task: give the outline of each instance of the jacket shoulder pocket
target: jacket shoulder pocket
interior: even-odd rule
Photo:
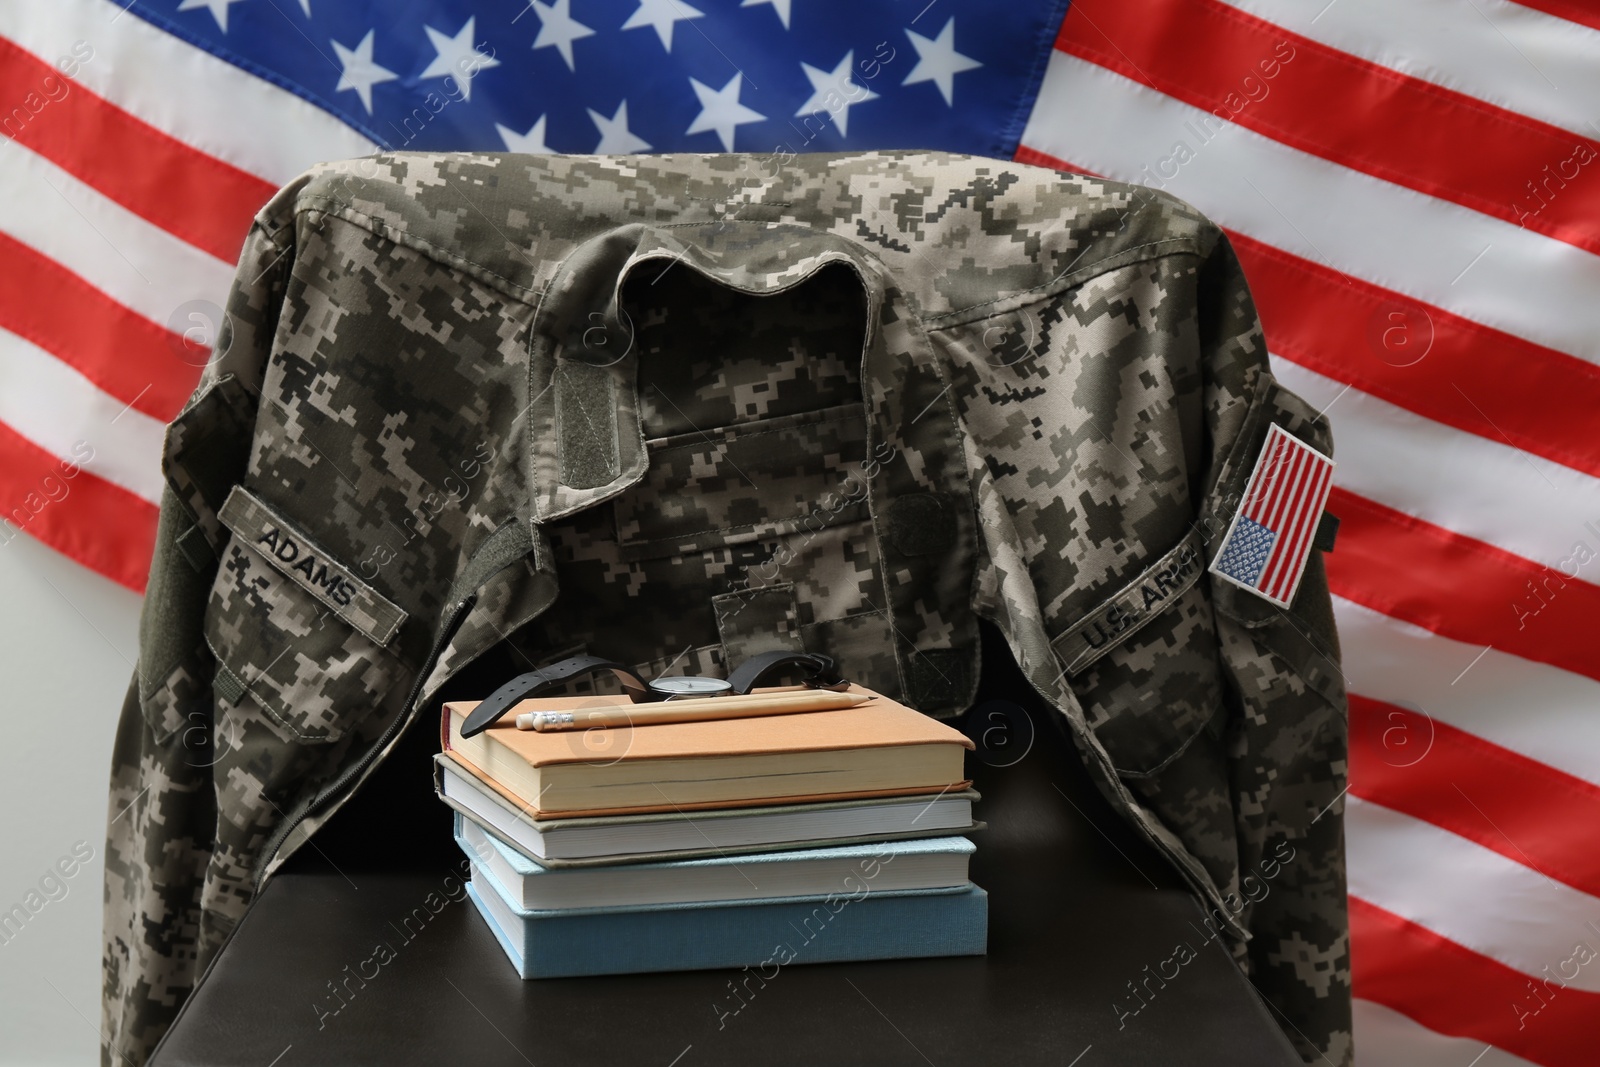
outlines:
[[[1218,580],[1212,583],[1216,612],[1228,623],[1242,628],[1285,665],[1296,680],[1333,704],[1341,706],[1346,696],[1339,666],[1339,649],[1326,580],[1318,549],[1307,545],[1305,571],[1287,608],[1230,581]],[[1242,431],[1228,457],[1209,504],[1216,532],[1224,535],[1247,490],[1251,475],[1275,425],[1328,458],[1333,456],[1333,442],[1328,420],[1301,398],[1268,377],[1252,405]],[[1215,557],[1221,546],[1215,542],[1207,556]]]
[[[233,488],[218,516],[230,533],[207,605],[205,634],[219,665],[214,686],[218,698],[232,705],[248,694],[297,741],[334,742],[366,711],[377,708],[406,672],[399,658],[387,648],[406,619],[405,612],[366,583],[357,572],[325,551],[298,524],[240,485]]]
[[[1251,485],[1251,478],[1268,445],[1274,426],[1331,460],[1333,452],[1332,437],[1327,418],[1269,376],[1264,378],[1263,385],[1252,401],[1236,439],[1219,468],[1216,484],[1204,503],[1200,524],[1209,546],[1208,558],[1216,558]],[[1276,607],[1260,595],[1227,581],[1218,581],[1217,597],[1219,609],[1247,623],[1263,623],[1276,613]]]

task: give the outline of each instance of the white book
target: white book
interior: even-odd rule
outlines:
[[[935,795],[861,799],[789,805],[562,819],[537,819],[445,754],[436,756],[436,791],[451,808],[467,815],[545,866],[612,864],[650,859],[677,859],[703,855],[846,844],[869,840],[912,839],[968,833],[983,827],[972,819],[972,803],[979,795],[970,789]]]
[[[965,886],[973,844],[963,837],[868,842],[841,847],[763,852],[627,865],[550,868],[525,856],[459,812],[456,817],[456,840],[476,866],[488,871],[509,901],[524,911],[636,907],[697,903],[769,901],[800,897],[943,889]]]

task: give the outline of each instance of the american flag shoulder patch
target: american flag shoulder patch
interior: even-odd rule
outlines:
[[[1274,423],[1268,432],[1236,513],[1210,568],[1211,572],[1282,607],[1290,605],[1306,566],[1316,527],[1332,487],[1334,462]]]

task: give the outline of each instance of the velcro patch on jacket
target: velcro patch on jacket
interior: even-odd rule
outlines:
[[[1127,585],[1053,640],[1052,647],[1064,664],[1067,673],[1074,674],[1085,669],[1171,604],[1192,586],[1204,569],[1204,557],[1199,532],[1192,529],[1181,541]]]
[[[243,487],[235,485],[218,515],[223,524],[284,575],[334,611],[341,619],[380,645],[388,644],[407,616],[406,612],[373,589],[262,500]]]
[[[1281,607],[1290,606],[1305,567],[1332,485],[1333,461],[1274,423],[1270,427],[1241,499],[1241,503],[1209,569],[1218,576]]]

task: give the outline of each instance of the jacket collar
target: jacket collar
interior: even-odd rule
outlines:
[[[867,420],[867,461],[863,467],[884,585],[877,607],[890,626],[902,696],[926,712],[950,716],[967,708],[977,684],[978,639],[970,604],[977,548],[974,507],[947,369],[933,348],[907,295],[883,263],[853,241],[829,233],[783,224],[725,221],[661,226],[629,223],[580,244],[557,268],[537,307],[530,335],[529,450],[530,521],[535,528],[611,499],[640,481],[648,465],[637,394],[638,355],[620,307],[623,283],[638,266],[658,260],[751,295],[771,295],[797,285],[832,263],[852,268],[866,292],[867,319],[860,377]]]

